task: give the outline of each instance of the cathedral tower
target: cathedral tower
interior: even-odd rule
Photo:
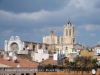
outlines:
[[[72,22],[68,21],[67,25],[64,25],[63,32],[63,42],[61,43],[66,44],[75,44],[75,37],[74,26],[70,23]]]

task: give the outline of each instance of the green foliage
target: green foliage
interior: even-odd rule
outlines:
[[[74,60],[74,62],[69,62],[69,65],[75,67],[77,66],[77,64]]]
[[[97,61],[98,63],[97,59],[92,59],[91,62],[93,66],[93,67],[97,66]]]

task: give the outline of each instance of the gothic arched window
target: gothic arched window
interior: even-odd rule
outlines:
[[[68,36],[68,30],[66,28],[66,36]]]
[[[69,31],[69,36],[71,36],[71,28]]]

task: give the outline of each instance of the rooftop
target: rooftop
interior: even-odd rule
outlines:
[[[49,58],[41,62],[42,63],[46,65],[49,64],[53,65],[57,65],[57,60],[53,60],[52,56],[51,58],[50,56]]]
[[[12,60],[12,57],[10,61],[4,60],[5,59],[0,57],[0,63],[11,67],[17,67],[17,66],[19,63],[20,67],[35,67],[35,69],[38,65],[38,63],[30,61],[25,60],[20,58],[17,58],[18,63],[16,63],[15,64]]]

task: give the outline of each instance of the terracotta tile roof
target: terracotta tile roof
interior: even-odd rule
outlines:
[[[17,57],[20,58],[27,60],[31,61],[29,60],[31,60],[31,56],[27,54],[26,55],[24,54],[18,54]]]
[[[53,58],[51,57],[41,62],[42,63],[46,65],[48,64],[57,65],[57,60],[53,60]]]
[[[5,58],[0,58],[0,63],[5,65],[13,67],[17,67],[17,66],[19,63],[20,67],[35,67],[35,69],[38,65],[39,64],[31,61],[29,61],[19,58],[17,58],[18,62],[18,63],[14,63],[12,60],[12,59],[9,61],[3,59]]]

